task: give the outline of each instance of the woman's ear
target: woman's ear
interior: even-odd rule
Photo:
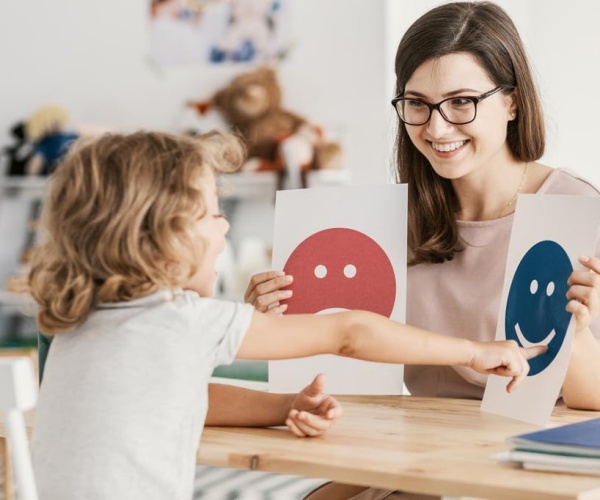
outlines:
[[[517,117],[518,111],[517,98],[517,94],[518,90],[514,89],[508,97],[507,95],[508,103],[509,101],[509,106],[508,111],[509,121],[513,121]]]

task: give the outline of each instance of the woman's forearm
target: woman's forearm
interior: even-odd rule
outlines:
[[[600,411],[600,344],[589,329],[577,332],[573,342],[570,360],[562,391],[563,400],[568,407],[576,409]]]

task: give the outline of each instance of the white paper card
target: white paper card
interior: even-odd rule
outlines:
[[[571,314],[565,311],[568,300],[565,296],[569,287],[567,280],[573,269],[584,268],[578,262],[579,255],[593,255],[600,222],[600,198],[579,196],[534,194],[536,195],[519,195],[507,258],[505,279],[497,326],[496,340],[514,339],[523,347],[540,344],[548,345],[548,352],[530,360],[530,374],[512,394],[506,392],[507,378],[491,375],[488,380],[481,406],[482,410],[542,426],[546,425],[560,392],[568,365],[575,324]]]
[[[348,309],[360,309],[373,311],[405,323],[406,308],[407,216],[407,185],[333,187],[277,191],[273,256],[273,268],[283,270],[295,277],[290,289],[295,293],[288,303],[286,314],[299,313],[316,313],[323,314]],[[269,390],[273,392],[297,392],[309,383],[316,374],[323,373],[327,376],[327,391],[336,394],[401,394],[403,387],[403,365],[368,362],[329,355],[322,355],[307,358],[269,362]]]

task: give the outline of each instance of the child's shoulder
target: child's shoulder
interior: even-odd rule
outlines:
[[[222,317],[226,321],[230,321],[238,317],[243,318],[243,321],[250,317],[254,309],[252,305],[241,302],[226,300],[210,297],[202,297],[193,291],[185,290],[177,290],[172,292],[171,303],[179,307],[189,309],[197,318],[198,312],[202,318],[211,318],[215,320]]]
[[[136,311],[135,317],[137,321],[153,321],[153,317],[159,322],[169,317],[173,320],[190,324],[209,326],[223,326],[232,322],[240,321],[244,323],[248,322],[252,314],[253,309],[252,305],[239,302],[218,299],[210,297],[202,297],[194,291],[177,289],[171,290],[164,289],[149,295],[124,302],[99,305],[98,310],[106,312],[110,310],[117,311]]]

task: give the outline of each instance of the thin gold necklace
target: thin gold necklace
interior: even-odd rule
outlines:
[[[514,194],[507,203],[506,203],[498,214],[497,218],[502,217],[505,212],[516,202],[518,194],[521,192],[529,165],[529,162],[527,162],[523,170],[523,173],[520,182],[519,186]]]

